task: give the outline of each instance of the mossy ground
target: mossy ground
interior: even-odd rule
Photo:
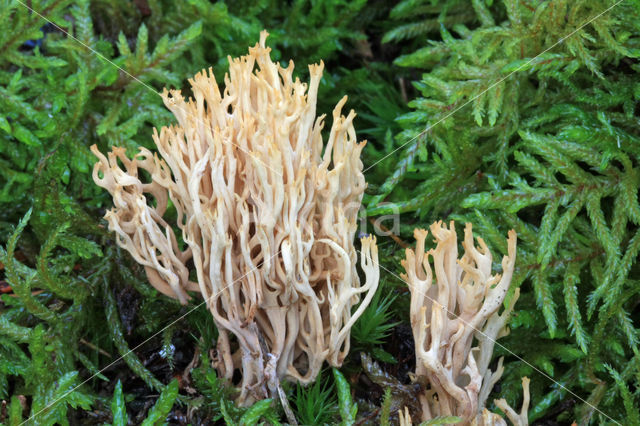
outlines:
[[[369,185],[365,199],[367,219],[398,213],[400,220],[394,236],[379,238],[383,270],[380,295],[354,331],[353,350],[341,370],[324,371],[317,385],[304,389],[291,385],[285,388],[298,420],[316,423],[386,423],[402,405],[415,406],[415,387],[408,375],[414,364],[406,287],[397,277],[405,244],[412,244],[412,229],[439,220],[471,221],[499,259],[507,230],[514,227],[519,237],[517,270],[513,282],[523,291],[507,335],[493,357],[505,356],[505,375],[492,394],[518,407],[521,396],[520,376],[531,377],[532,403],[528,418],[534,424],[640,424],[640,302],[640,205],[637,198],[640,185],[640,4],[635,0],[612,1],[372,0],[209,1],[121,0],[1,0],[0,9],[0,199],[0,423],[15,425],[37,414],[30,424],[246,423],[283,421],[277,402],[240,410],[230,402],[233,390],[221,383],[208,365],[216,332],[208,312],[195,304],[183,307],[155,293],[132,258],[116,246],[101,217],[110,205],[109,195],[92,183],[90,145],[152,148],[151,131],[173,121],[156,92],[166,86],[184,88],[187,77],[212,64],[219,79],[225,72],[227,55],[242,55],[266,27],[276,60],[294,59],[301,79],[306,79],[306,65],[324,59],[326,66],[317,111],[327,114],[344,94],[349,95],[348,107],[357,110],[357,135],[370,141],[362,155]]]

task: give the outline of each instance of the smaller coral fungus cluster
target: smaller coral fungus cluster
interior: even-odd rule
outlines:
[[[425,252],[425,242],[429,231],[418,229],[413,232],[418,245],[415,251],[408,249],[402,264],[406,272],[402,277],[409,285],[411,296],[410,315],[416,350],[416,377],[428,386],[419,396],[422,412],[422,420],[430,420],[439,416],[456,416],[461,418],[464,424],[491,425],[506,424],[501,417],[488,411],[485,406],[488,395],[503,373],[501,357],[495,372],[488,369],[496,339],[508,333],[506,325],[519,294],[519,289],[515,290],[502,315],[498,312],[509,290],[516,260],[516,233],[510,230],[507,245],[509,254],[502,259],[502,274],[491,275],[493,257],[484,241],[478,237],[479,248],[475,247],[471,224],[466,225],[463,245],[465,254],[458,260],[458,242],[453,222],[448,227],[440,221],[430,226],[437,247]],[[515,425],[527,425],[528,379],[524,377],[523,384],[525,396],[521,414],[517,414],[502,400],[495,402]],[[408,412],[402,419],[407,424]]]

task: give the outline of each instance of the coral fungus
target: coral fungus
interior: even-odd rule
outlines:
[[[416,377],[427,385],[420,397],[423,421],[440,416],[456,416],[462,418],[462,424],[495,425],[506,424],[501,417],[485,409],[485,402],[493,386],[501,377],[503,370],[501,358],[495,372],[488,369],[496,339],[508,333],[506,325],[519,295],[519,288],[515,291],[503,313],[498,313],[510,286],[516,260],[516,233],[510,230],[507,245],[509,254],[502,259],[502,274],[491,275],[492,255],[484,241],[478,237],[479,248],[475,247],[471,224],[466,225],[463,243],[465,254],[458,260],[458,242],[453,222],[448,227],[440,221],[430,226],[437,247],[425,252],[425,241],[429,231],[418,229],[413,232],[417,242],[416,250],[406,249],[406,259],[401,262],[407,272],[403,277],[409,285],[411,296],[410,315],[416,350]],[[526,378],[523,414],[518,415],[509,407],[509,418],[517,425],[527,425],[528,383]],[[498,404],[505,412],[506,402],[502,399]],[[433,258],[433,270],[430,262]]]
[[[91,149],[99,159],[94,169],[94,181],[113,195],[114,207],[105,216],[121,247],[125,248],[145,269],[150,283],[161,292],[186,304],[191,292],[199,292],[207,303],[219,332],[215,365],[221,375],[230,380],[238,368],[242,376],[238,402],[244,404],[278,394],[280,379],[294,380],[306,384],[315,379],[325,359],[333,366],[341,365],[349,349],[350,328],[365,309],[377,287],[379,276],[375,239],[362,238],[361,265],[367,279],[361,284],[356,268],[358,257],[353,243],[357,225],[357,216],[365,186],[360,154],[365,142],[358,143],[352,122],[356,114],[340,115],[346,96],[335,107],[328,142],[324,145],[321,133],[324,116],[316,117],[316,98],[324,64],[309,66],[310,80],[308,86],[293,77],[293,61],[285,68],[271,61],[264,30],[259,43],[244,57],[229,59],[229,70],[222,93],[211,71],[198,73],[190,82],[194,97],[186,101],[178,90],[163,91],[164,102],[177,119],[178,125],[164,127],[153,135],[160,157],[142,147],[132,160],[126,157],[124,148],[115,148],[105,157],[95,146]],[[163,219],[170,203],[176,209],[177,222],[173,227]],[[192,268],[197,272],[195,282],[189,279]]]

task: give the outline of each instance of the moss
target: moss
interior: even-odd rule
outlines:
[[[0,10],[0,44],[0,289],[0,396],[8,408],[0,411],[0,422],[16,424],[58,398],[36,423],[89,422],[121,421],[142,422],[147,414],[147,396],[156,395],[134,371],[120,361],[90,380],[86,380],[118,358],[118,346],[133,348],[152,338],[132,354],[163,387],[192,361],[194,345],[208,352],[216,333],[210,324],[188,320],[175,324],[175,332],[150,338],[171,320],[189,311],[150,291],[143,274],[126,254],[117,249],[100,218],[111,201],[92,183],[90,146],[95,143],[103,152],[113,145],[126,146],[132,154],[141,144],[149,147],[152,128],[173,122],[156,91],[169,84],[181,89],[187,76],[212,64],[218,77],[225,72],[226,55],[241,55],[265,27],[272,33],[269,42],[279,60],[294,58],[302,78],[307,64],[324,59],[328,72],[320,88],[320,111],[329,112],[343,93],[350,94],[349,106],[357,110],[356,131],[370,140],[363,154],[368,182],[367,209],[370,217],[400,212],[401,223],[395,239],[379,238],[382,266],[397,274],[403,251],[397,241],[410,241],[413,226],[425,227],[437,219],[470,221],[496,254],[505,252],[502,234],[513,227],[520,236],[514,283],[522,290],[509,335],[495,356],[505,356],[505,375],[495,395],[518,407],[523,375],[531,377],[531,420],[600,424],[613,419],[637,419],[640,382],[638,340],[640,277],[637,259],[640,248],[638,72],[640,10],[636,1],[578,1],[405,0],[401,1],[273,0],[223,2],[150,0],[44,0],[28,2],[6,0]],[[241,418],[222,391],[207,394],[205,381],[180,384],[180,396],[168,415],[175,419],[194,406],[194,422],[212,420],[224,406],[230,418]],[[342,403],[345,422],[359,403],[356,422],[376,419],[382,401],[371,391],[358,356],[350,356],[342,370],[357,395],[371,396]],[[406,321],[408,293],[394,283],[397,296],[386,311],[389,321]],[[383,347],[399,359],[393,334],[383,344],[354,341],[369,352]],[[103,288],[105,278],[116,305],[105,306]],[[172,363],[160,355],[160,348],[175,347]],[[207,395],[224,398],[222,404],[202,404]],[[254,412],[271,419],[276,415],[259,406]],[[174,394],[164,393],[161,415]],[[536,372],[534,368],[551,375],[563,388]],[[24,2],[52,23],[25,9]],[[389,363],[385,370],[403,370]]]

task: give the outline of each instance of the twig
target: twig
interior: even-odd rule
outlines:
[[[89,342],[83,338],[82,337],[79,341],[83,344],[94,350],[98,351],[101,354],[106,356],[112,359],[112,355],[110,353],[90,342]]]
[[[410,246],[409,244],[405,242],[399,237],[392,232],[387,227],[380,223],[376,223],[374,219],[375,218],[369,218],[370,223],[374,226],[374,230],[376,227],[378,228],[384,232],[399,245],[403,248],[409,248]]]
[[[274,370],[272,376],[268,379],[275,387],[282,406],[289,424],[294,426],[298,425],[296,418],[289,404],[287,396],[282,388],[278,377]],[[262,333],[255,325],[253,328],[257,335],[262,351],[265,363],[269,364],[269,356],[274,357],[269,351]]]

